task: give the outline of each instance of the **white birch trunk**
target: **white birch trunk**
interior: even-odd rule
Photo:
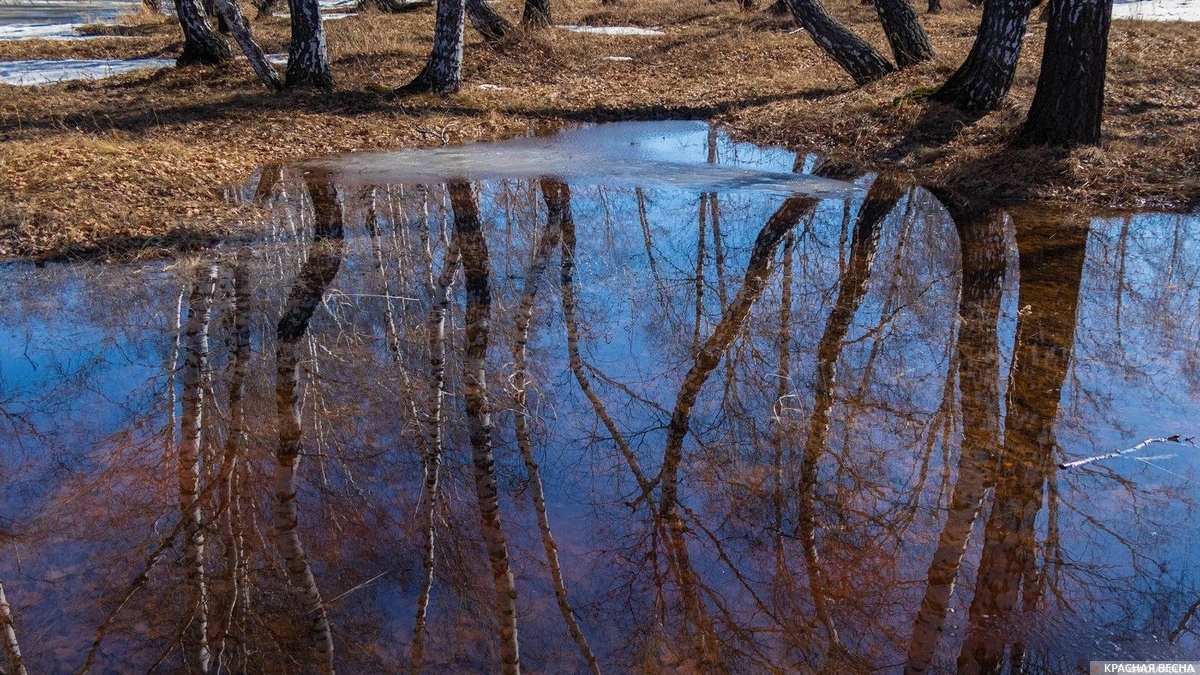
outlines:
[[[3,641],[6,655],[12,675],[29,675],[24,665],[20,650],[10,606],[9,606],[2,583],[0,583],[0,637]]]

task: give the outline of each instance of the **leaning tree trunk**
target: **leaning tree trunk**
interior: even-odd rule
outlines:
[[[899,68],[906,68],[933,58],[934,52],[927,35],[923,29],[915,11],[907,0],[874,0],[875,7]]]
[[[525,0],[521,25],[528,29],[544,28],[550,26],[553,22],[550,3],[550,0]]]
[[[267,59],[264,52],[254,39],[237,3],[232,0],[213,0],[216,9],[229,31],[233,36],[262,82],[273,91],[280,91],[283,86],[276,71]]]
[[[1028,22],[1029,0],[985,0],[980,28],[972,49],[965,61],[932,98],[936,101],[969,113],[982,113],[996,109],[1006,96],[1014,76]]]
[[[472,450],[481,532],[486,546],[494,583],[496,603],[494,609],[499,630],[502,673],[513,675],[520,672],[515,580],[510,565],[506,538],[502,527],[492,437],[492,426],[486,379],[486,364],[491,312],[490,261],[477,203],[468,182],[451,182],[449,188],[454,216],[454,239],[461,255],[466,301],[464,325],[466,343],[463,368],[463,394]]]
[[[839,64],[854,80],[856,84],[862,85],[883,77],[894,70],[892,64],[866,41],[835,19],[818,0],[785,0],[788,8],[821,49]]]
[[[1019,141],[1026,145],[1074,146],[1098,144],[1100,140],[1108,38],[1113,0],[1050,0],[1048,7],[1049,18],[1038,86]]]
[[[301,446],[301,407],[298,393],[300,377],[298,347],[308,330],[309,323],[327,288],[336,276],[341,264],[343,244],[343,217],[334,186],[310,183],[314,207],[315,233],[308,257],[297,277],[277,326],[276,365],[276,399],[278,422],[277,464],[275,468],[275,501],[274,528],[280,551],[284,558],[289,580],[303,594],[302,615],[309,625],[309,637],[319,673],[333,673],[333,650],[332,633],[325,606],[300,537],[298,528],[297,475]]]
[[[291,88],[308,87],[325,90],[333,89],[333,80],[327,50],[326,38],[320,13],[320,8],[317,0],[289,0],[291,28],[291,38],[286,76],[286,87]]]
[[[484,0],[465,0],[465,7],[466,15],[472,26],[483,38],[488,44],[496,44],[515,32],[515,27],[497,12]]]
[[[198,63],[207,64],[216,64],[231,58],[232,52],[227,42],[213,31],[196,0],[175,0],[176,11],[184,36],[184,49],[175,64],[180,67]]]
[[[420,73],[409,83],[392,91],[390,95],[400,95],[416,93],[433,93],[440,96],[446,96],[458,92],[461,87],[461,77],[463,54],[465,0],[438,0],[435,24],[433,49],[427,63]]]

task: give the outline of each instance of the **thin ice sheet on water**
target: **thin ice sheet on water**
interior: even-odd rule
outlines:
[[[54,0],[44,1],[0,2],[0,40],[48,39],[63,40],[84,39],[88,37],[79,34],[76,29],[90,23],[113,22],[119,14],[136,11],[138,4],[125,1],[97,0]]]
[[[574,32],[594,34],[624,36],[655,36],[665,34],[659,30],[628,26],[595,26],[573,25],[556,25],[557,28]]]
[[[51,84],[64,81],[86,79],[101,79],[139,70],[172,67],[175,60],[168,58],[151,59],[103,60],[77,60],[73,59],[8,61],[0,62],[0,83],[12,85],[38,85]]]
[[[485,180],[555,178],[570,182],[632,187],[654,184],[706,191],[755,190],[787,195],[802,194],[820,197],[842,197],[856,189],[851,184],[788,171],[793,155],[788,154],[787,165],[744,162],[713,164],[707,162],[708,125],[701,122],[676,121],[648,123],[618,123],[571,130],[552,136],[523,138],[491,143],[478,143],[380,153],[361,153],[311,160],[294,165],[298,170],[343,185],[434,184],[454,180]]]
[[[1114,3],[1112,13],[1113,19],[1127,19],[1153,21],[1176,21],[1193,22],[1200,21],[1200,0],[1138,0],[1133,2],[1122,2]]]

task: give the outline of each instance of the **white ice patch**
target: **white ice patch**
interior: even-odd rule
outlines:
[[[628,56],[605,56],[601,58],[604,60],[622,62],[628,62],[633,60],[633,58]]]
[[[1113,4],[1112,19],[1127,19],[1153,21],[1178,21],[1193,22],[1200,21],[1200,0],[1136,0],[1132,2],[1118,2]]]
[[[300,162],[294,168],[340,185],[438,184],[453,180],[518,180],[554,177],[570,183],[597,184],[630,187],[653,185],[718,192],[742,190],[765,191],[782,195],[802,194],[822,198],[845,197],[858,189],[850,183],[766,168],[760,163],[709,164],[707,158],[708,125],[703,122],[614,123],[567,131],[551,136],[380,153],[359,153]]]
[[[168,58],[151,59],[105,60],[40,60],[6,61],[0,62],[0,83],[12,85],[41,85],[73,80],[85,79],[90,80],[101,79],[139,70],[173,67],[176,60]]]
[[[78,33],[77,28],[90,23],[111,23],[121,13],[136,11],[138,4],[129,2],[117,2],[102,0],[54,0],[37,2],[22,1],[16,2],[0,2],[0,40],[50,39],[57,40],[68,40],[87,39],[100,36],[85,36]]]
[[[593,34],[623,36],[655,36],[665,34],[659,30],[627,26],[593,26],[571,25],[556,25],[557,28],[574,32]]]

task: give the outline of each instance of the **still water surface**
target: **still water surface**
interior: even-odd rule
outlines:
[[[320,161],[265,170],[244,196],[266,202],[273,215],[260,241],[165,265],[0,267],[0,575],[29,672],[184,670],[299,672],[329,664],[346,673],[407,669],[416,649],[427,672],[499,672],[504,661],[535,672],[625,672],[1076,672],[1090,659],[1193,659],[1197,653],[1199,448],[1172,442],[1065,470],[1057,465],[1173,434],[1194,435],[1200,394],[1200,217],[1150,214],[1102,219],[1029,209],[996,212],[947,207],[925,190],[734,142],[698,123],[606,126],[493,146]],[[536,145],[549,157],[542,173],[511,160]],[[822,180],[790,177],[793,168],[815,170]]]

